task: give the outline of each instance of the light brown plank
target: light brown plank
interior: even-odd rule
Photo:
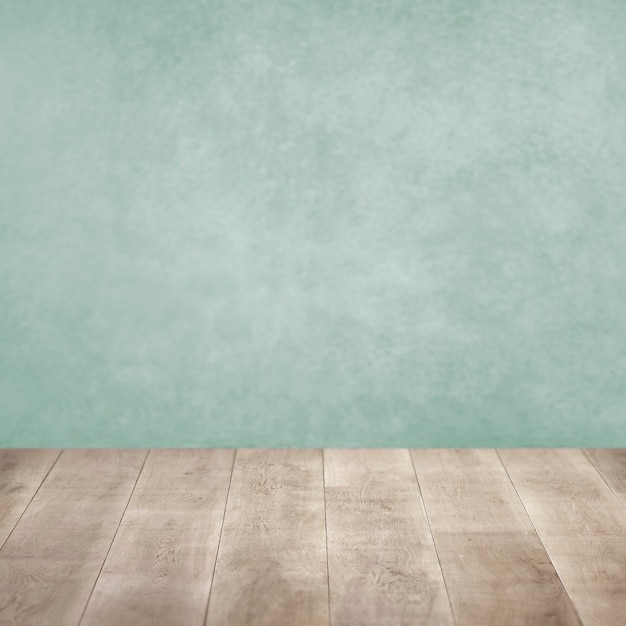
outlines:
[[[515,486],[585,626],[623,626],[626,613],[626,515],[623,507],[581,450],[565,449],[533,449],[529,450],[501,450],[500,455]]]
[[[406,449],[355,450],[326,449],[324,453],[331,622],[333,626],[438,625],[455,624],[409,453]]]
[[[218,626],[253,624],[257,626],[328,626],[328,589],[325,534],[322,450],[274,449],[244,449],[237,451],[209,604],[207,624]]]
[[[412,456],[458,626],[575,625],[580,621],[495,451],[487,449],[432,449],[428,450],[412,450]]]
[[[66,450],[62,454],[11,535],[0,552],[0,623],[4,625],[47,624],[69,626],[77,623],[87,601],[130,496],[145,456],[146,451],[110,450]]]
[[[60,450],[44,449],[1,449],[0,454],[0,548],[4,543],[13,529],[60,453]]]
[[[625,508],[626,506],[626,449],[589,449],[585,450],[588,457],[620,501]]]
[[[181,450],[151,450],[81,623],[85,626],[108,624],[135,626],[148,625],[201,626],[204,622],[235,450],[185,449]]]

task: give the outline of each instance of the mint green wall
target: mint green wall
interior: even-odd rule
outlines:
[[[626,4],[625,0],[488,1],[343,0],[166,1],[0,0],[1,411],[0,446],[601,446],[626,445]]]

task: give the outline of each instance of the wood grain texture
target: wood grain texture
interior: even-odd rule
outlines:
[[[7,537],[0,551],[0,625],[24,625],[172,624],[328,626],[384,624],[535,625],[621,626],[626,610],[625,450],[337,450],[176,450],[151,451],[131,450],[65,450],[56,461],[56,450],[0,450],[0,527]]]
[[[89,603],[81,624],[88,626],[111,624],[118,626],[169,625],[201,626],[204,622],[235,450],[151,450]]]
[[[578,625],[580,620],[495,451],[486,449],[433,449],[411,451],[418,479],[458,626],[511,626],[520,625],[537,626]]]
[[[453,625],[454,620],[410,457],[406,449],[363,450],[327,449],[324,453],[331,622],[335,626]]]
[[[90,594],[127,504],[146,455],[146,451],[102,450],[66,450],[62,454],[0,552],[0,623],[4,625],[69,625],[77,623]]]
[[[237,451],[209,605],[207,623],[216,626],[238,626],[247,624],[274,626],[328,626],[328,596],[322,454],[321,450],[307,449],[244,449]]]
[[[581,450],[565,449],[520,449],[516,450],[501,450],[499,454],[577,610],[586,626],[622,626],[626,613],[626,515],[623,507]]]
[[[626,506],[626,449],[588,449],[584,451],[625,508]]]
[[[36,492],[48,472],[60,454],[60,450],[44,449],[1,449],[0,454],[0,547],[3,545]]]

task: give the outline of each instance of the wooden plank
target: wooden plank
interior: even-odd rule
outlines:
[[[178,450],[151,450],[81,623],[85,626],[107,624],[136,626],[158,624],[164,626],[170,625],[201,626],[204,622],[233,462],[234,449]]]
[[[460,626],[568,625],[580,624],[577,614],[495,451],[487,449],[433,449],[429,450],[412,450],[412,456],[455,615]]]
[[[623,448],[619,449],[588,449],[584,451],[625,508],[626,506],[626,449]]]
[[[130,496],[145,457],[146,451],[114,450],[66,450],[62,454],[0,552],[0,623],[8,625],[41,624],[76,624],[87,601]]]
[[[454,624],[452,612],[409,453],[406,449],[353,450],[325,449],[324,454],[331,623],[335,626],[403,624],[437,625]]]
[[[59,455],[60,450],[44,449],[1,449],[0,454],[0,547],[4,544],[16,524]]]
[[[500,456],[567,590],[585,625],[610,626],[623,626],[626,613],[626,515],[623,507],[581,450],[567,449],[535,449],[531,450],[501,450]]]
[[[254,624],[258,626],[328,626],[328,596],[322,454],[321,450],[273,449],[244,449],[237,451],[208,611],[208,624],[225,625]]]

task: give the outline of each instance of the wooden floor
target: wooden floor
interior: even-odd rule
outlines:
[[[626,449],[412,449],[349,450],[345,449],[238,449],[158,450],[0,450],[0,625],[249,625],[287,626],[328,625],[572,625],[623,626],[626,622]]]

